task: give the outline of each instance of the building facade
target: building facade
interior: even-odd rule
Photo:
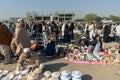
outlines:
[[[54,13],[56,14],[43,15],[38,15],[40,16],[36,15],[31,15],[27,16],[27,21],[31,21],[31,20],[36,22],[39,21],[52,22],[50,21],[60,22],[64,22],[68,21],[72,22],[76,19],[73,18],[75,18],[75,14],[73,13]]]

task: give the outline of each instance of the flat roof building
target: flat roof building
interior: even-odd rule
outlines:
[[[31,15],[27,16],[27,19],[28,21],[32,20],[36,22],[41,20],[42,21],[49,22],[53,21],[58,22],[64,22],[68,21],[73,22],[75,17],[75,14],[73,13],[53,13],[55,14],[43,15]]]

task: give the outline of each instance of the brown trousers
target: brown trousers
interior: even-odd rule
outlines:
[[[5,58],[5,62],[11,63],[9,62],[11,62],[10,53],[10,47],[6,45],[0,44],[0,53],[2,53],[3,54]]]

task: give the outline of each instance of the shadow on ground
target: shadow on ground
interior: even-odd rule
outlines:
[[[62,57],[58,57],[58,56],[54,58],[50,58],[52,59],[46,57],[42,55],[39,55],[40,61],[42,63],[43,63],[56,60],[57,59],[64,58]]]
[[[92,76],[90,75],[86,74],[82,76],[82,80],[92,80]]]
[[[44,71],[52,71],[53,72],[58,71],[63,67],[67,66],[69,64],[67,63],[57,63],[53,64],[45,65]]]

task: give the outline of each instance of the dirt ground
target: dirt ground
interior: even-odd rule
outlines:
[[[111,64],[110,66],[110,64],[105,66],[106,65],[92,65],[80,64],[72,63],[67,61],[63,58],[57,58],[53,60],[51,59],[47,60],[49,59],[45,59],[43,56],[42,60],[44,61],[45,66],[44,71],[49,70],[53,72],[54,71],[60,71],[60,72],[64,70],[69,70],[71,72],[77,70],[82,71],[80,72],[84,75],[83,76],[82,80],[120,80],[120,75],[118,73],[120,70],[120,65],[116,64],[116,65]],[[3,63],[0,63],[0,69],[15,70],[16,66],[16,63],[8,65],[3,65]],[[104,45],[106,47],[111,46],[109,47],[114,46],[115,46],[116,43],[108,43]],[[25,80],[27,79],[22,79]],[[43,60],[44,59],[46,60]]]

